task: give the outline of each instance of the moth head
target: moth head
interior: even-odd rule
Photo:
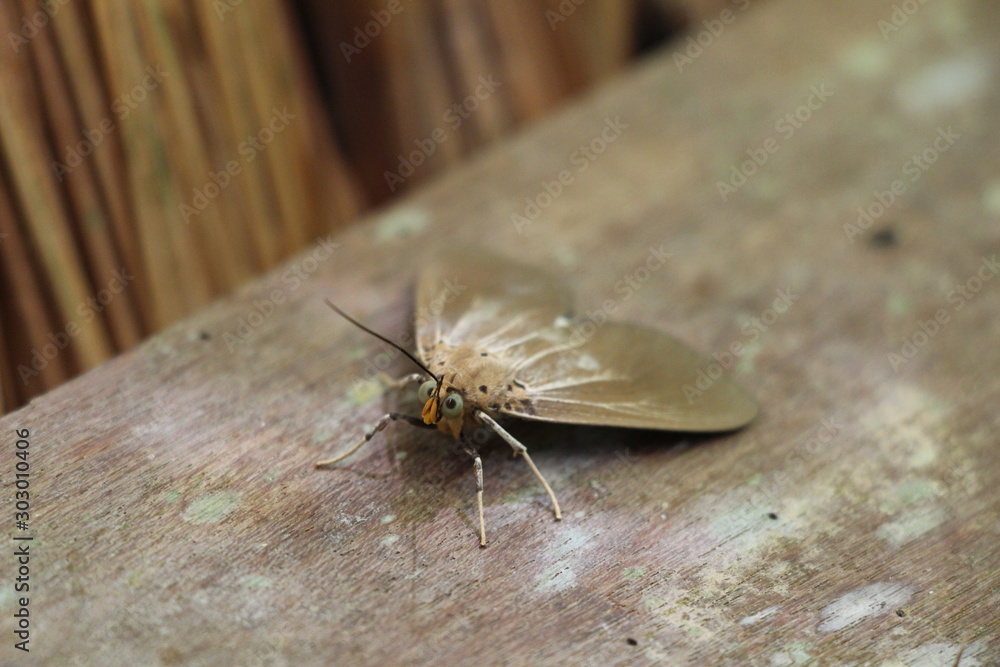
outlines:
[[[422,412],[422,418],[427,425],[438,423],[442,419],[451,420],[460,419],[464,411],[464,403],[461,395],[451,383],[447,383],[442,375],[441,378],[424,382],[418,390],[418,398],[424,405]]]

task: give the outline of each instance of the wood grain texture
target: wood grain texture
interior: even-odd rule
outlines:
[[[243,12],[226,3],[187,3],[174,0],[108,3],[83,1],[64,8],[43,0],[17,0],[0,6],[0,30],[10,46],[0,56],[0,179],[0,243],[8,236],[19,246],[16,252],[0,248],[0,284],[15,283],[30,296],[0,299],[8,347],[0,357],[1,377],[19,379],[6,404],[9,410],[105,360],[271,268],[335,226],[353,221],[360,206],[357,190],[322,109],[296,16],[286,0],[266,0]],[[55,348],[68,348],[59,363],[49,363]],[[39,308],[50,322],[38,329]]]
[[[997,26],[1000,8],[987,0],[928,3],[883,39],[878,21],[892,19],[892,2],[774,0],[738,18],[681,71],[667,52],[582,103],[181,323],[135,349],[0,420],[0,471],[9,490],[15,428],[31,429],[33,483],[32,657],[49,664],[573,664],[826,664],[939,665],[998,664],[1000,425],[1000,278],[993,258],[1000,250],[1000,143]],[[414,274],[430,246],[451,241],[484,244],[564,275],[574,287],[581,312],[656,325],[726,362],[763,405],[759,420],[738,434],[694,438],[668,433],[510,423],[558,494],[567,519],[556,524],[532,473],[500,443],[484,451],[489,548],[476,548],[472,466],[442,438],[396,423],[338,470],[313,471],[312,462],[349,446],[386,409],[369,378],[379,365],[401,374],[411,369],[328,311],[325,295],[379,331],[406,339]],[[716,184],[762,145],[778,147],[745,183],[723,201]],[[573,179],[520,232],[511,221],[565,169]],[[11,555],[3,550],[2,661],[12,659]],[[844,230],[899,179],[903,189],[884,213],[852,239]],[[590,162],[578,151],[606,130],[615,140]],[[643,267],[660,246],[671,258],[657,271]],[[793,128],[789,113],[810,117]]]

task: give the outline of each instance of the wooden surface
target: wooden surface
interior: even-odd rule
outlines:
[[[998,632],[1000,280],[985,261],[1000,252],[998,5],[988,0],[927,3],[884,39],[878,24],[893,14],[892,2],[778,0],[736,17],[701,55],[680,70],[668,52],[556,118],[339,237],[325,262],[297,258],[304,282],[277,272],[0,421],[0,465],[9,522],[15,429],[30,429],[32,477],[31,659],[47,664],[529,664],[798,664],[947,665],[1000,663]],[[311,462],[349,446],[385,409],[373,386],[362,379],[383,348],[333,316],[321,299],[327,295],[380,331],[404,337],[414,272],[431,244],[473,241],[547,267],[571,281],[583,314],[614,304],[613,317],[660,326],[710,354],[743,344],[732,372],[762,402],[762,415],[745,431],[715,437],[510,423],[558,493],[567,519],[556,524],[530,471],[499,442],[484,457],[489,548],[477,548],[470,464],[442,438],[395,424],[339,470],[315,471]],[[745,184],[723,201],[715,184],[773,136],[778,148]],[[510,219],[565,168],[574,180],[520,233]],[[2,556],[2,662],[13,664],[12,546]],[[849,240],[845,228],[899,178],[903,194],[866,230]],[[618,117],[627,127],[583,172],[572,153]],[[790,137],[775,125],[823,86],[831,94]],[[933,145],[940,129],[960,136],[913,181],[907,162]],[[672,254],[659,271],[642,272],[652,247]],[[280,297],[267,318],[251,317],[255,304]],[[615,286],[631,278],[638,286],[627,296]],[[791,305],[769,312],[784,291]]]

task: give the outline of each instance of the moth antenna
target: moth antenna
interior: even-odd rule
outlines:
[[[443,375],[439,378],[414,356],[400,345],[360,323],[343,311],[328,298],[324,299],[328,306],[345,319],[362,330],[400,351],[431,377],[440,384],[443,379]]]

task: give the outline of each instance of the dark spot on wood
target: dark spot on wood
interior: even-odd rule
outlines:
[[[637,646],[638,644],[637,640],[633,638],[630,637],[626,639],[626,643],[631,646]]]
[[[771,512],[767,514],[767,515],[769,519],[776,520],[778,519],[778,516],[775,512]]]
[[[715,299],[719,291],[720,287],[719,282],[708,275],[703,274],[696,278],[692,286],[692,290],[694,294],[698,298],[705,301],[711,301]]]
[[[211,338],[210,334],[202,330],[199,334],[199,338],[202,340],[210,340]]]
[[[895,612],[898,617],[904,617],[906,616],[906,612],[902,609],[897,609]]]
[[[492,403],[491,405],[490,403],[490,408],[493,410],[498,410],[500,406],[496,403]]]
[[[487,357],[489,353],[483,352],[479,354],[481,355],[479,356],[486,357]]]
[[[438,366],[444,366],[445,361],[439,361],[438,364]]]
[[[882,248],[887,248],[892,247],[898,244],[898,238],[895,231],[892,227],[887,227],[873,234],[870,239],[870,244],[875,247]]]
[[[488,387],[485,385],[480,385],[479,388],[480,392],[485,393],[483,394],[488,393]]]
[[[506,403],[504,403],[504,409],[509,410],[510,410],[511,406],[512,405],[508,402]]]
[[[513,388],[511,384],[507,384],[506,388],[508,392],[512,391]]]

